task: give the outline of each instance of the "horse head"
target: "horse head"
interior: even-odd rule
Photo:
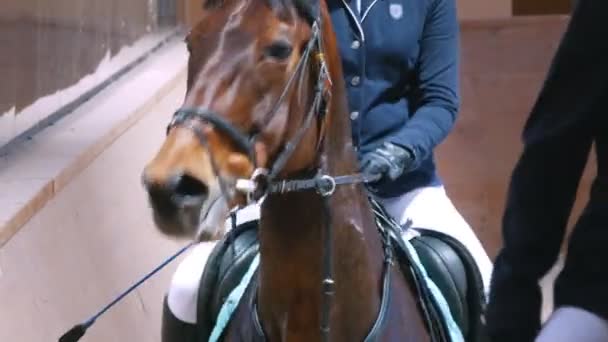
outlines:
[[[318,152],[323,135],[324,121],[322,114],[326,92],[315,92],[315,85],[323,87],[330,80],[323,56],[319,17],[328,15],[325,8],[316,3],[309,3],[302,0],[206,0],[202,19],[190,32],[185,40],[189,51],[187,89],[183,104],[174,115],[167,129],[167,136],[158,152],[146,166],[142,176],[157,227],[164,233],[171,236],[212,240],[221,237],[225,219],[231,208],[246,204],[248,194],[238,189],[239,180],[251,180],[262,173],[270,173],[277,177],[308,171],[318,164]]]

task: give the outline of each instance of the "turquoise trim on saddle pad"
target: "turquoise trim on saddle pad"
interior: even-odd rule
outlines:
[[[455,321],[448,304],[442,292],[434,282],[428,275],[424,266],[420,260],[417,252],[408,239],[403,239],[410,255],[412,258],[412,264],[419,269],[424,278],[423,280],[431,292],[436,302],[447,325],[450,336],[450,342],[465,342],[461,329]]]
[[[238,286],[233,289],[227,299],[224,303],[218,315],[218,318],[211,334],[209,338],[209,342],[217,342],[222,334],[225,328],[229,322],[232,316],[252,278],[259,264],[259,252],[254,258],[248,270],[241,281]]]
[[[451,313],[448,303],[440,290],[434,282],[429,277],[415,249],[408,239],[404,238],[405,245],[412,258],[412,264],[419,269],[424,278],[423,280],[430,290],[436,302],[447,325],[450,336],[450,342],[464,342],[464,338],[458,325],[455,321]],[[259,265],[259,252],[253,260],[247,272],[237,287],[233,289],[220,310],[215,326],[209,338],[209,342],[217,342],[231,318],[252,278]]]

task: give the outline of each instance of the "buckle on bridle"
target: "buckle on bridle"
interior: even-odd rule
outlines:
[[[316,181],[316,187],[317,193],[324,197],[326,197],[330,196],[335,192],[336,188],[336,182],[334,178],[328,175],[321,175],[323,176],[317,178]]]

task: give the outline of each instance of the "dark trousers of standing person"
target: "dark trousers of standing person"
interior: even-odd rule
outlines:
[[[608,320],[608,0],[579,0],[552,62],[547,76],[523,132],[524,149],[513,171],[502,224],[503,246],[496,259],[486,316],[487,330],[493,341],[527,342],[533,341],[541,326],[541,291],[538,282],[550,269],[557,259],[580,180],[594,141],[597,155],[597,173],[586,208],[577,221],[569,241],[565,267],[556,280],[554,298],[556,307],[572,306],[584,309]]]

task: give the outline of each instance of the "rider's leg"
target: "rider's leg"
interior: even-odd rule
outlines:
[[[181,262],[178,266],[172,278],[167,296],[167,302],[168,308],[175,317],[177,319],[185,323],[196,324],[198,288],[205,265],[207,259],[213,247],[213,243],[200,243],[192,247],[189,253]]]
[[[213,247],[213,243],[201,243],[192,247],[188,254],[178,266],[173,276],[168,293],[164,301],[161,335],[163,342],[197,342],[196,331],[197,303],[198,287],[204,268],[206,260]]]
[[[175,316],[169,307],[167,297],[166,295],[163,304],[162,322],[161,331],[161,342],[195,342],[199,340],[196,334],[196,325],[181,320]]]
[[[417,189],[396,198],[378,199],[389,213],[398,220],[401,224],[405,224],[408,220],[412,221],[414,227],[438,231],[452,236],[466,246],[475,260],[480,270],[486,294],[488,292],[493,265],[488,255],[472,229],[455,207],[449,198],[443,186],[432,186]]]
[[[165,309],[163,315],[163,342],[184,341],[178,337],[172,338],[169,336],[184,336],[182,329],[189,329],[194,327],[196,323],[197,311],[197,303],[200,280],[208,257],[213,247],[213,242],[195,244],[178,266],[173,276],[165,302]],[[254,220],[259,219],[259,207],[256,205],[251,205],[237,212],[237,225]],[[230,218],[226,222],[227,228],[231,227]]]
[[[600,317],[588,311],[579,308],[571,307],[562,307],[555,311],[542,329],[539,335],[536,339],[536,342],[569,342],[573,341],[584,342],[601,342],[608,341],[608,322]]]

